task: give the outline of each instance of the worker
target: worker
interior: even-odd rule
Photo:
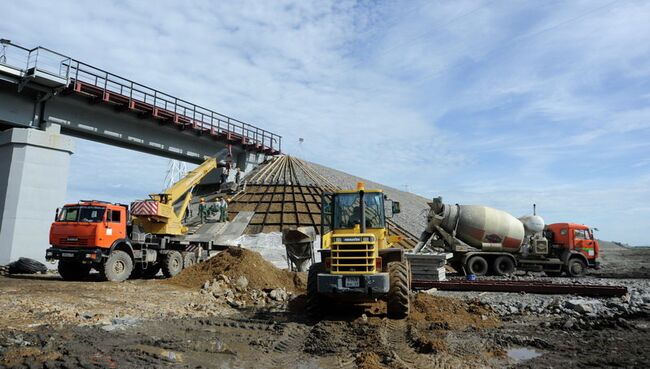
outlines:
[[[219,222],[222,216],[223,210],[223,208],[221,202],[221,200],[219,200],[215,202],[215,205],[218,211],[218,213],[216,218]]]
[[[201,197],[199,207],[200,220],[201,224],[204,224],[208,210],[208,209],[205,203],[205,199]]]
[[[217,200],[216,202],[212,202],[208,209],[208,215],[209,217],[213,217],[214,215],[218,214],[219,210],[219,203]]]
[[[227,180],[227,169],[224,167],[223,166],[221,171],[220,178],[220,186],[224,184]]]
[[[239,185],[241,177],[241,172],[240,168],[237,168],[236,171],[235,178],[235,182],[238,186]]]
[[[221,198],[220,202],[221,208],[220,221],[222,222],[226,222],[228,219],[228,202],[224,199],[226,198]]]

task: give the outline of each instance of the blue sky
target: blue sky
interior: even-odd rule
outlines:
[[[0,36],[26,46],[43,45],[86,62],[281,134],[285,152],[428,197],[441,195],[450,202],[487,204],[520,215],[528,213],[534,201],[547,222],[574,221],[599,227],[600,238],[650,246],[650,54],[650,1],[408,1],[400,2],[252,1],[234,2],[190,1],[158,1],[155,7],[144,1],[52,1],[4,1]],[[91,197],[126,202],[162,188],[167,160],[79,140],[72,160],[68,200]]]

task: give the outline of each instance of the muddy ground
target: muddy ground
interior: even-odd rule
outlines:
[[[408,320],[394,321],[386,319],[383,304],[379,303],[352,309],[344,306],[332,306],[330,315],[318,322],[311,321],[302,314],[304,300],[300,292],[266,305],[236,306],[212,295],[204,288],[176,285],[165,280],[134,280],[119,284],[98,281],[64,282],[55,275],[0,277],[0,368],[394,368],[591,368],[596,367],[645,368],[650,360],[650,319],[647,301],[650,283],[643,274],[637,278],[635,271],[645,272],[649,254],[645,252],[622,274],[626,279],[602,278],[608,274],[585,277],[581,283],[625,284],[634,292],[631,296],[583,301],[603,307],[602,311],[579,312],[565,304],[577,297],[486,293],[444,292],[417,293],[412,296],[412,312]],[[612,257],[617,264],[625,261]]]

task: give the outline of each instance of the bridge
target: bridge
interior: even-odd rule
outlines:
[[[72,136],[173,159],[199,164],[206,155],[226,159],[246,172],[269,155],[276,155],[281,152],[282,136],[109,72],[43,47],[29,49],[2,39],[0,46],[0,264],[8,262],[13,250],[20,247],[20,254],[42,259],[53,212],[64,200],[66,190],[70,156],[74,150]]]

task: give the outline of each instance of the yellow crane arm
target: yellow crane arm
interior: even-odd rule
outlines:
[[[155,202],[156,206],[145,206],[136,213],[132,210],[133,222],[141,227],[144,232],[153,234],[180,235],[187,233],[187,228],[181,223],[192,197],[191,189],[196,185],[209,173],[217,167],[217,162],[215,158],[208,158],[208,159],[177,182],[172,185],[161,193],[149,195],[151,200],[136,202],[138,203]]]
[[[202,178],[218,166],[216,159],[211,157],[204,161],[203,163],[193,170],[187,173],[187,175],[172,185],[161,193],[157,194],[151,194],[150,197],[154,200],[161,202],[161,203],[172,204],[179,200],[185,194],[201,181]]]

